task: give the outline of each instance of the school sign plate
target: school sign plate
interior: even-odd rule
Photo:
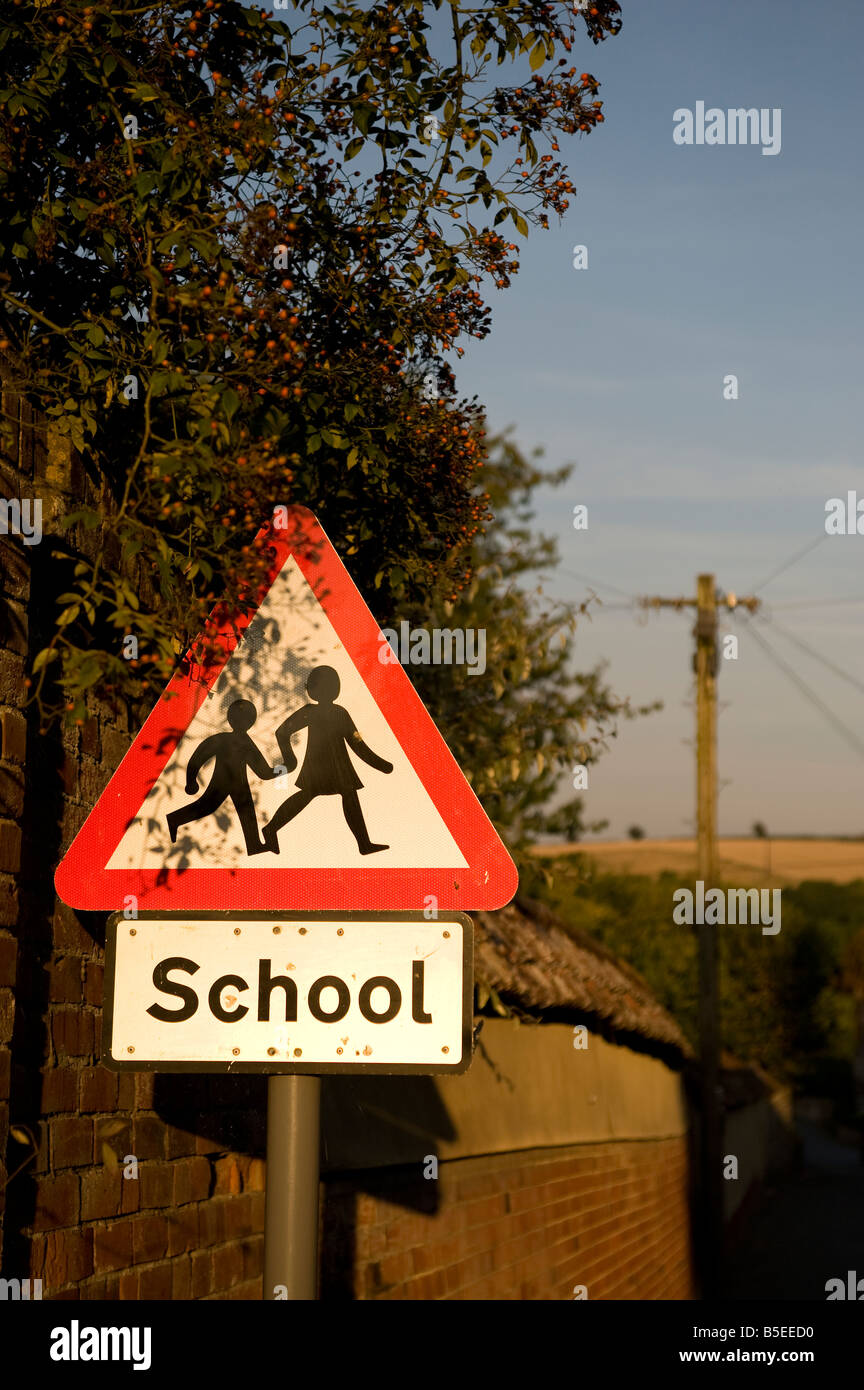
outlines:
[[[192,912],[170,916],[147,912],[132,921],[116,913],[108,922],[103,1064],[116,1070],[301,1072],[460,1073],[471,1061],[472,997],[472,923],[464,913],[444,912],[430,922],[421,911],[396,914],[354,913]]]

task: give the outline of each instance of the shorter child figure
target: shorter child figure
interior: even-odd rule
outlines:
[[[200,742],[188,762],[186,776],[186,793],[193,796],[198,789],[198,774],[202,766],[211,759],[216,759],[213,774],[207,789],[196,801],[167,815],[166,819],[172,844],[176,842],[177,831],[180,826],[212,814],[230,797],[238,816],[244,837],[247,856],[264,852],[268,846],[261,843],[254,804],[248,782],[248,768],[261,779],[270,780],[278,775],[267,763],[264,757],[247,732],[257,720],[257,709],[250,700],[236,700],[229,706],[226,717],[232,731],[209,736]]]
[[[344,817],[356,840],[360,853],[365,855],[385,850],[390,846],[371,842],[357,793],[363,785],[348,755],[348,748],[369,765],[384,773],[392,772],[393,766],[366,746],[347,711],[334,703],[340,692],[340,680],[337,672],[329,666],[319,666],[312,670],[306,682],[307,694],[316,704],[307,704],[288,718],[275,732],[285,768],[291,772],[298,764],[291,746],[291,735],[304,728],[308,728],[307,747],[302,768],[296,780],[297,791],[281,805],[263,831],[264,847],[278,854],[278,831],[319,795],[341,795]]]

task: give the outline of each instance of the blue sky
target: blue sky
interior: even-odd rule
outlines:
[[[692,0],[624,0],[622,33],[598,47],[581,38],[572,62],[600,79],[606,123],[590,135],[559,140],[577,193],[564,219],[519,241],[521,270],[508,291],[486,290],[493,309],[492,333],[455,364],[460,394],[484,401],[493,431],[510,426],[525,449],[543,444],[546,464],[577,463],[571,482],[538,498],[537,524],[560,539],[561,565],[634,594],[692,594],[698,571],[714,571],[722,589],[746,593],[824,533],[825,500],[864,487],[859,438],[862,202],[860,133],[864,125],[860,56],[864,49],[864,7],[846,0],[825,10],[798,0],[765,0],[748,7],[694,4]],[[720,834],[744,833],[759,818],[775,833],[864,833],[864,691],[809,657],[771,625],[759,630],[851,733],[845,739],[768,658],[740,619],[722,624],[739,635],[739,660],[724,662],[720,674]],[[610,819],[608,838],[639,822],[652,835],[690,833],[694,811],[690,618],[668,612],[638,624],[628,610],[597,609],[576,637],[579,667],[606,660],[611,685],[637,702],[660,698],[665,711],[622,726],[613,750],[592,769],[588,814]],[[785,603],[863,595],[864,536],[829,537],[763,588],[767,615],[864,685],[863,604],[780,608]],[[702,100],[708,106],[782,108],[782,150],[771,158],[755,146],[677,146],[673,141],[673,112]],[[560,572],[547,589],[568,602],[583,599],[586,585]],[[575,502],[589,505],[589,531],[574,532],[570,518]],[[723,377],[738,375],[739,400],[723,400]],[[589,269],[572,269],[572,248],[587,244]],[[621,596],[597,587],[610,604]]]

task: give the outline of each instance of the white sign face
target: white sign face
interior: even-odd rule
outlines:
[[[349,866],[384,868],[466,867],[466,861],[295,560],[288,559],[244,635],[108,863],[109,870],[209,869],[248,866],[277,873],[286,868],[337,868]],[[248,854],[259,842],[259,829],[287,815],[292,798],[290,827],[274,834],[271,852]],[[230,761],[232,727],[250,762],[238,771]],[[315,670],[330,672],[333,690],[320,691],[308,681]],[[276,737],[293,711],[298,732]],[[358,851],[357,836],[375,845],[372,855]],[[352,798],[353,809],[335,792],[341,788]],[[355,762],[347,748],[356,748],[358,734],[361,753]],[[342,723],[324,718],[335,709],[342,715]],[[377,760],[371,767],[362,758],[364,748]],[[339,747],[334,754],[324,742],[329,735]],[[302,804],[296,790],[306,788],[308,804]],[[326,775],[316,764],[327,756]],[[321,731],[307,721],[318,715]],[[196,782],[187,785],[191,767]],[[269,770],[284,769],[275,779]],[[183,818],[172,826],[169,816]]]
[[[461,1072],[470,1064],[473,1014],[472,925],[465,914],[444,912],[431,922],[420,911],[396,916],[370,913],[297,914],[201,912],[166,917],[153,913],[129,921],[117,913],[108,923],[103,1064],[114,1069],[182,1071],[381,1072]]]

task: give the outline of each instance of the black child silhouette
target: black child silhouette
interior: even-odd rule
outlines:
[[[232,731],[213,735],[204,739],[194,751],[187,766],[186,779],[186,793],[192,796],[198,789],[198,775],[202,766],[211,759],[215,759],[214,771],[207,789],[196,801],[167,815],[166,819],[172,843],[176,841],[178,827],[212,814],[230,797],[238,816],[244,837],[247,856],[264,852],[267,846],[261,843],[254,804],[248,782],[249,768],[261,779],[270,780],[279,775],[269,765],[247,731],[257,720],[257,709],[250,700],[236,700],[229,706],[226,717]]]
[[[384,773],[392,773],[393,765],[377,755],[365,745],[346,709],[334,703],[340,692],[340,681],[337,672],[329,666],[318,666],[311,671],[306,683],[306,692],[316,704],[307,704],[290,716],[275,732],[285,768],[290,772],[298,765],[291,746],[291,735],[304,728],[308,730],[306,752],[302,768],[296,780],[297,791],[281,805],[263,831],[264,847],[279,854],[278,831],[319,795],[341,795],[344,817],[356,840],[360,853],[365,855],[388,849],[388,845],[372,843],[368,834],[357,792],[363,785],[348,755],[348,749],[372,767]]]

